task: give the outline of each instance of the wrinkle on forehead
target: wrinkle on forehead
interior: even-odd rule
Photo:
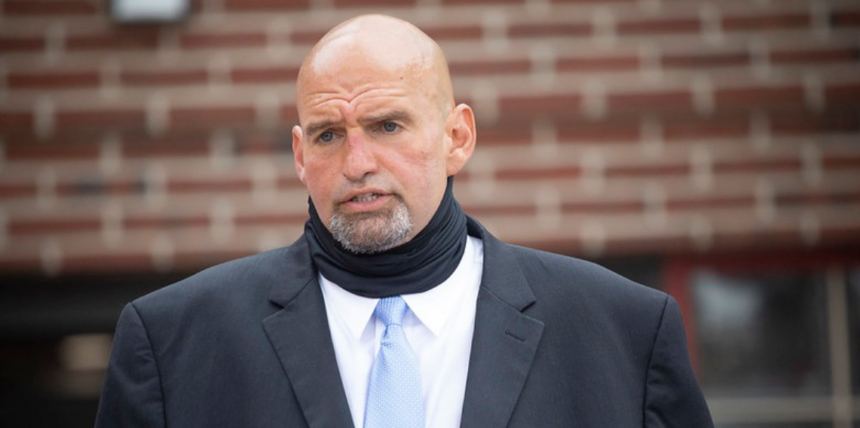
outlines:
[[[325,93],[308,93],[316,80],[329,79],[337,82],[337,86],[343,95],[367,91],[361,86],[400,80],[402,84],[423,89],[429,97],[436,99],[444,110],[453,108],[453,96],[447,63],[439,46],[423,32],[411,24],[395,18],[379,15],[365,15],[344,22],[327,33],[314,47],[301,67],[297,83],[297,100],[325,97]]]
[[[366,97],[373,97],[378,98],[403,96],[406,90],[400,89],[385,89],[375,88],[369,85],[364,85],[357,88],[347,96],[340,92],[321,91],[312,93],[307,95],[307,102],[308,106],[313,107],[318,106],[333,101],[342,101],[346,104],[352,104]]]

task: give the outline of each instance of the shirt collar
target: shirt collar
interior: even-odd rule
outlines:
[[[402,297],[418,320],[437,337],[441,334],[450,316],[460,306],[462,294],[465,290],[463,284],[471,278],[469,271],[482,268],[476,265],[476,249],[471,237],[467,237],[466,248],[460,262],[452,275],[436,287],[422,293],[403,295]],[[379,299],[360,296],[349,292],[335,284],[319,274],[319,279],[328,305],[335,311],[335,315],[342,320],[356,339],[360,338],[372,318],[374,310]]]

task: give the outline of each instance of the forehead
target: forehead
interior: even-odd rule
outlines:
[[[297,84],[297,104],[300,120],[309,114],[309,110],[317,110],[322,107],[331,108],[336,105],[359,106],[405,98],[413,98],[413,102],[436,97],[435,91],[437,78],[434,74],[432,49],[409,34],[397,37],[378,30],[368,31],[364,28],[348,26],[324,38],[308,57],[302,67]]]
[[[426,74],[412,67],[394,68],[378,67],[373,63],[345,61],[318,71],[313,69],[306,77],[297,95],[297,106],[301,123],[321,117],[329,118],[333,116],[360,115],[387,108],[394,108],[419,112],[425,109],[436,97],[433,84]]]

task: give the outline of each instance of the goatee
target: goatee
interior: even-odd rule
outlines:
[[[329,228],[332,235],[346,250],[358,254],[371,254],[383,252],[400,244],[406,239],[412,229],[412,218],[403,200],[397,196],[393,207],[371,212],[345,213],[336,208],[332,216],[331,223]]]

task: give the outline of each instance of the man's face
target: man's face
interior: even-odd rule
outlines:
[[[408,241],[426,226],[438,208],[446,187],[446,115],[435,80],[421,67],[386,66],[362,56],[360,51],[319,59],[307,73],[298,94],[297,104],[301,126],[293,129],[293,143],[297,172],[308,190],[322,221],[346,248],[359,253],[380,252]]]

